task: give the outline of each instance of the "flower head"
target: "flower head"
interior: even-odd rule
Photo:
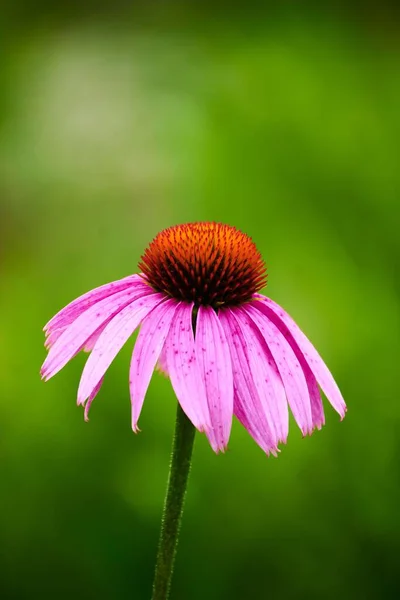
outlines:
[[[101,286],[76,299],[53,317],[45,327],[48,355],[40,372],[47,381],[81,350],[90,351],[78,388],[78,404],[84,405],[87,420],[90,406],[101,386],[106,371],[121,348],[140,325],[140,331],[133,350],[129,379],[132,408],[132,426],[135,431],[149,382],[157,364],[169,377],[181,407],[196,428],[206,433],[212,447],[217,452],[226,449],[234,414],[266,454],[277,453],[279,442],[287,442],[289,407],[304,436],[325,423],[319,385],[339,415],[344,418],[346,406],[332,375],[313,346],[289,315],[272,300],[258,293],[266,282],[265,265],[252,239],[233,227],[216,223],[201,222],[172,227],[159,233],[146,250],[139,265],[141,273]]]

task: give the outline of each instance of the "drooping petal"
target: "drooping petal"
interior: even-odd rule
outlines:
[[[61,327],[56,329],[47,331],[46,334],[45,342],[44,347],[48,350],[52,347],[59,337],[63,334],[67,327],[65,326],[66,327]]]
[[[143,321],[133,352],[130,368],[130,375],[129,380],[132,409],[132,429],[137,432],[137,422],[142,408],[145,395],[150,382],[151,377],[164,344],[174,316],[178,303],[173,298],[165,301],[151,312]]]
[[[285,335],[278,327],[279,331],[283,334],[293,351],[303,371],[306,381],[309,395],[311,403],[312,423],[313,428],[321,429],[325,422],[324,412],[320,393],[317,381],[306,360],[299,347],[289,332]],[[254,303],[254,307],[259,309],[258,301]],[[276,322],[272,320],[273,323],[277,326]]]
[[[204,306],[200,306],[198,310],[196,327],[195,344],[196,356],[202,378],[204,382],[212,426],[212,429],[206,432],[209,440],[215,452],[222,451],[226,448],[229,438],[231,429],[233,412],[233,380],[232,367],[229,349],[225,333],[213,308]]]
[[[248,355],[248,360],[252,377],[260,399],[266,418],[272,432],[274,432],[276,441],[286,443],[288,432],[289,423],[288,406],[282,381],[274,359],[261,333],[258,328],[246,312],[242,308],[238,307],[231,311],[239,326],[246,344]]]
[[[83,348],[84,352],[91,352],[100,336],[108,324],[113,318],[113,316],[111,316],[87,339]]]
[[[250,364],[249,351],[245,337],[239,325],[232,312],[228,309],[219,311],[218,317],[226,335],[231,356],[232,364],[234,392],[234,413],[256,442],[267,454],[271,452],[276,455],[278,439],[273,425],[271,426],[254,382]]]
[[[112,317],[110,317],[88,338],[83,349],[86,352],[90,352],[93,348],[100,335]],[[45,334],[47,335],[45,343],[45,347],[49,350],[63,333],[67,329],[68,325],[64,327],[49,331]]]
[[[292,347],[297,346],[322,389],[333,407],[343,419],[346,411],[346,405],[339,389],[333,377],[325,363],[309,340],[290,316],[277,304],[270,299],[262,295],[256,294],[257,301],[253,301],[253,305],[270,319],[279,329],[286,338]],[[299,358],[298,354],[295,355]]]
[[[42,377],[47,380],[53,376],[73,357],[83,348],[86,342],[95,331],[105,322],[111,317],[119,312],[122,308],[136,299],[151,294],[151,287],[144,290],[141,286],[138,290],[136,287],[117,293],[98,302],[79,316],[63,333],[57,340],[51,348],[41,370]]]
[[[211,424],[205,387],[196,358],[195,345],[192,323],[193,304],[181,303],[176,312],[165,343],[165,356],[166,368],[176,395],[183,410],[196,428],[200,431],[206,431],[211,429]]]
[[[160,354],[158,361],[156,365],[156,369],[161,373],[166,376],[169,377],[167,362],[166,346],[167,340],[163,347]]]
[[[325,419],[323,406],[320,392],[317,381],[311,370],[306,362],[306,367],[307,368],[303,367],[309,391],[311,402],[312,418],[313,424],[313,428],[321,429],[325,423]]]
[[[164,300],[163,294],[155,293],[137,299],[126,306],[110,321],[101,334],[94,347],[85,365],[82,375],[78,391],[78,404],[83,404],[103,376],[115,357],[132,334],[146,316],[157,306]]]
[[[145,285],[143,280],[139,275],[135,274],[113,282],[98,287],[84,294],[77,298],[62,309],[44,326],[44,331],[49,331],[68,326],[81,314],[96,303],[105,298],[109,297],[118,292],[120,292],[138,284],[141,286]]]
[[[303,371],[306,381],[311,404],[312,424],[313,429],[316,428],[321,429],[325,422],[323,406],[317,381],[306,360],[298,345],[291,334],[287,331],[287,335],[279,328],[276,321],[271,320],[278,328],[280,332],[284,335],[288,343],[292,349]],[[254,307],[259,309],[259,301],[252,303]],[[260,294],[259,297],[264,298]]]
[[[84,418],[86,422],[89,421],[89,416],[88,416],[91,405],[94,399],[97,395],[103,383],[104,379],[105,378],[101,378],[97,385],[95,387],[92,391],[85,405],[84,410]]]
[[[303,435],[311,434],[313,426],[311,403],[306,380],[302,368],[291,347],[286,339],[275,325],[251,304],[247,304],[242,308],[250,317],[261,332],[278,368],[285,390],[288,402],[297,423],[302,431]]]

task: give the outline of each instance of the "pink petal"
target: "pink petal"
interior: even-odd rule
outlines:
[[[137,432],[137,422],[142,408],[145,395],[150,382],[151,377],[170,328],[178,304],[174,299],[169,299],[161,304],[144,319],[133,352],[130,369],[130,389],[132,408],[132,429]]]
[[[169,377],[168,367],[167,365],[167,361],[166,344],[164,344],[163,348],[161,351],[156,367],[159,371],[160,372],[166,376]],[[167,339],[166,342],[167,344]]]
[[[90,420],[88,416],[90,407],[94,399],[97,395],[103,383],[104,378],[101,378],[97,385],[94,388],[89,396],[89,397],[85,405],[84,414],[84,418],[86,422]]]
[[[325,422],[324,412],[320,393],[317,381],[306,360],[290,332],[286,328],[287,334],[279,329],[280,332],[284,335],[300,364],[304,374],[307,384],[309,396],[311,401],[312,423],[314,428],[321,429]],[[258,301],[253,304],[255,308],[259,308]]]
[[[44,328],[46,336],[45,346],[49,350],[71,323],[86,310],[103,298],[109,297],[118,292],[130,288],[143,289],[144,293],[151,293],[151,288],[137,275],[132,275],[123,280],[104,285],[96,289],[101,291],[97,294],[98,298],[96,301],[96,290],[89,292],[60,311]],[[92,350],[95,342],[106,325],[106,322],[88,341],[83,349],[88,352]]]
[[[45,347],[48,350],[52,347],[59,337],[63,334],[67,327],[61,327],[59,328],[54,330],[50,330],[46,332]]]
[[[82,295],[73,301],[61,310],[45,325],[44,330],[48,331],[57,329],[61,327],[65,327],[72,323],[77,317],[89,308],[101,300],[138,284],[145,285],[144,281],[139,275],[135,274],[113,282],[105,284],[90,291]]]
[[[108,318],[105,323],[94,332],[87,340],[83,349],[86,352],[90,352],[93,348],[100,335],[108,323],[112,318],[111,316],[109,320]],[[45,343],[45,347],[49,350],[54,344],[57,340],[64,332],[68,326],[63,327],[47,333],[47,337]]]
[[[231,311],[239,326],[246,344],[248,356],[248,362],[253,380],[263,407],[263,410],[271,431],[275,434],[274,441],[286,443],[288,432],[289,421],[288,416],[288,406],[282,381],[275,362],[269,349],[259,330],[247,313],[241,308],[237,307]]]
[[[110,321],[101,334],[92,351],[85,365],[82,375],[78,391],[78,404],[83,404],[105,373],[117,354],[145,317],[158,305],[163,301],[164,297],[162,294],[154,293],[144,297],[138,298],[125,307]]]
[[[286,339],[275,325],[259,311],[256,310],[251,304],[247,304],[243,308],[253,321],[260,331],[274,359],[281,377],[285,390],[288,402],[296,421],[304,435],[312,433],[313,426],[311,404],[306,379],[300,364],[293,351]]]
[[[232,422],[233,410],[233,380],[232,367],[229,349],[225,333],[214,310],[210,307],[200,306],[198,310],[195,339],[195,349],[201,375],[205,385],[207,399],[213,429],[206,432],[210,442],[215,452],[222,451],[226,448],[229,439]]]
[[[108,324],[113,318],[113,316],[112,316],[106,320],[87,340],[84,345],[83,350],[86,352],[91,352],[93,349],[100,336]]]
[[[211,429],[211,424],[206,394],[205,386],[200,374],[199,366],[196,359],[195,344],[192,323],[192,316],[193,304],[181,303],[176,312],[164,346],[165,350],[166,366],[176,395],[183,410],[196,428],[200,431],[205,431]]]
[[[319,389],[317,382],[311,370],[307,364],[308,373],[303,366],[303,370],[305,374],[310,396],[311,400],[311,408],[312,412],[313,428],[321,429],[321,428],[325,423],[325,419],[323,406]]]
[[[63,333],[57,340],[51,348],[41,370],[42,377],[47,380],[54,375],[73,357],[83,348],[86,342],[95,331],[111,317],[119,312],[122,308],[136,299],[145,295],[142,288],[138,289],[135,287],[115,294],[100,301],[79,316]],[[148,286],[147,290],[152,290]]]
[[[270,426],[267,415],[256,388],[251,371],[248,346],[244,335],[236,319],[230,310],[221,310],[218,315],[219,320],[226,334],[232,362],[234,393],[234,413],[256,442],[267,454],[277,452],[277,437],[274,428]]]
[[[278,328],[286,338],[294,350],[294,344],[299,348],[305,360],[331,404],[343,419],[346,411],[346,405],[338,387],[334,379],[326,365],[312,344],[289,315],[277,304],[268,298],[258,294],[254,296],[257,300],[253,304],[256,308],[268,317]],[[298,354],[295,355],[299,358]]]

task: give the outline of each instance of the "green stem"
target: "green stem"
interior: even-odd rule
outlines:
[[[152,600],[166,600],[169,596],[169,592],[173,569],[183,508],[191,462],[194,439],[196,430],[183,411],[178,403],[174,436],[169,475],[162,519],[159,545],[154,579]]]

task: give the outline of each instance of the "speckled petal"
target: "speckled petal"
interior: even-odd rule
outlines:
[[[84,312],[69,326],[57,340],[51,348],[41,370],[42,377],[47,380],[56,374],[70,360],[82,349],[87,341],[97,329],[107,321],[112,316],[116,314],[135,299],[145,296],[142,287],[138,288],[131,288],[115,294],[100,301]]]
[[[80,315],[89,308],[101,300],[111,296],[116,293],[126,290],[137,285],[142,286],[146,285],[140,275],[134,274],[96,288],[84,294],[77,298],[62,309],[44,326],[44,331],[51,331],[68,326]]]
[[[192,320],[193,304],[181,303],[175,314],[170,330],[165,343],[165,367],[168,373],[177,398],[183,410],[196,428],[200,431],[207,431],[211,429],[211,424],[205,387],[200,372],[196,357]]]
[[[131,361],[129,382],[132,407],[132,429],[137,432],[137,424],[143,404],[144,398],[148,388],[153,372],[169,331],[178,304],[174,299],[170,299],[163,302],[146,317],[143,322],[136,342]]]
[[[231,430],[233,411],[233,380],[232,367],[229,349],[225,333],[213,308],[204,306],[200,306],[198,310],[195,341],[196,357],[199,364],[200,372],[204,382],[212,426],[212,430],[206,432],[209,440],[215,452],[224,451],[227,445]]]
[[[240,327],[247,345],[250,367],[254,383],[263,406],[264,411],[269,424],[272,431],[274,431],[278,442],[286,443],[288,433],[289,421],[288,406],[282,381],[274,359],[259,330],[247,313],[241,308],[237,306],[232,312]]]
[[[113,318],[114,317],[111,317],[105,321],[88,339],[85,343],[84,348],[83,346],[83,351],[87,352],[91,352],[93,349],[100,336],[109,323]]]
[[[271,451],[275,455],[278,450],[277,445],[278,441],[275,428],[271,426],[253,379],[248,346],[244,335],[232,311],[228,309],[219,311],[218,317],[226,335],[231,356],[233,373],[234,397],[234,413],[256,442],[268,455]]]
[[[279,329],[294,349],[295,344],[299,349],[308,365],[332,406],[339,414],[343,418],[346,411],[346,405],[338,387],[332,375],[324,362],[312,344],[291,317],[277,304],[268,298],[258,294],[254,296],[259,300],[253,303],[254,306],[271,320]]]
[[[306,380],[301,366],[292,349],[286,339],[272,322],[253,306],[249,303],[242,308],[251,318],[260,331],[273,357],[279,372],[285,389],[287,400],[297,423],[302,431],[303,435],[311,434],[313,427],[311,403]]]
[[[107,325],[97,341],[85,365],[82,375],[78,391],[78,404],[83,404],[90,395],[120,350],[142,321],[151,311],[163,301],[163,295],[154,293],[137,299],[122,309]]]
[[[166,343],[165,343],[162,350],[161,351],[159,358],[156,365],[156,369],[161,373],[167,377],[169,377],[169,375],[167,363],[167,358]]]

